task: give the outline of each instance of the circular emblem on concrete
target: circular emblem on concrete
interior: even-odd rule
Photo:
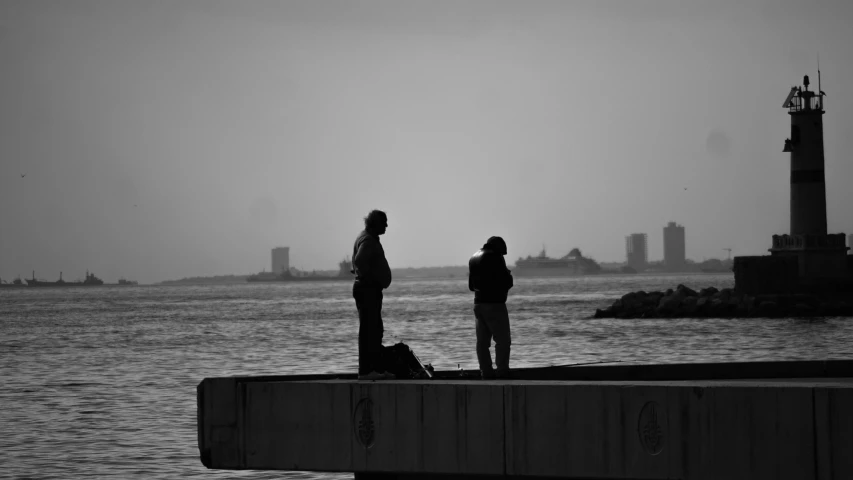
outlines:
[[[366,448],[372,447],[375,440],[375,423],[373,417],[373,401],[369,398],[364,398],[357,403],[354,410],[353,419],[354,432],[359,443]]]
[[[651,455],[658,455],[663,449],[665,444],[666,420],[665,410],[657,403],[653,401],[648,401],[641,410],[638,421],[638,432],[639,440],[646,452]]]

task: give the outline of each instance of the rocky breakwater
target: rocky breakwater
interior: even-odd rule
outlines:
[[[605,309],[597,309],[593,318],[740,318],[761,317],[770,318],[844,316],[853,316],[853,305],[849,298],[838,298],[807,294],[754,295],[740,294],[729,288],[719,290],[713,287],[703,288],[698,292],[684,285],[679,285],[675,290],[669,289],[664,292],[656,291],[651,292],[639,291],[626,294]]]

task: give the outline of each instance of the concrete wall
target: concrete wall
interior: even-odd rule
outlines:
[[[847,256],[845,251],[816,251],[799,257],[799,264],[798,268],[799,272],[800,283],[805,286],[838,283],[841,287],[850,275],[847,268]],[[847,289],[840,288],[842,291]]]
[[[759,294],[790,293],[797,291],[799,270],[798,257],[794,256],[775,255],[773,256],[735,256],[733,268],[735,279],[735,289],[737,293],[754,295]]]
[[[814,250],[803,253],[776,254],[768,256],[735,257],[733,269],[735,276],[735,289],[737,293],[754,295],[805,292],[819,294],[828,293],[853,292],[853,261],[842,250]]]
[[[204,464],[211,468],[375,472],[392,472],[411,475],[437,474],[619,479],[853,479],[853,381],[723,381],[679,382],[455,381],[358,382],[349,380],[264,382],[207,379],[199,385],[199,444]]]

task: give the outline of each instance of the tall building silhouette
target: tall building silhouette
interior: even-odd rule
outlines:
[[[685,231],[684,227],[673,222],[669,222],[663,229],[664,255],[664,266],[666,270],[673,271],[679,271],[684,269],[686,262],[686,252]]]
[[[626,249],[627,265],[638,271],[645,269],[648,263],[647,246],[647,235],[644,233],[635,233],[626,237]]]
[[[272,272],[276,274],[280,274],[284,271],[289,271],[290,267],[289,262],[289,247],[277,247],[272,249]]]

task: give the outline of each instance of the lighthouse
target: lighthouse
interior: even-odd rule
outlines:
[[[809,77],[805,75],[802,87],[793,87],[783,105],[787,109],[791,119],[791,136],[785,142],[784,152],[790,152],[790,235],[812,234],[817,235],[827,235],[826,199],[823,138],[823,98],[825,94],[818,88],[817,92],[809,90]]]
[[[787,234],[773,235],[770,256],[736,257],[734,262],[735,290],[749,294],[782,293],[828,293],[853,292],[853,256],[848,256],[844,233],[828,234],[823,137],[824,93],[820,87],[820,72],[818,72],[818,87],[815,91],[811,89],[808,75],[803,78],[803,85],[792,87],[783,103],[791,119],[790,137],[785,140],[783,151],[790,154],[790,230]]]

